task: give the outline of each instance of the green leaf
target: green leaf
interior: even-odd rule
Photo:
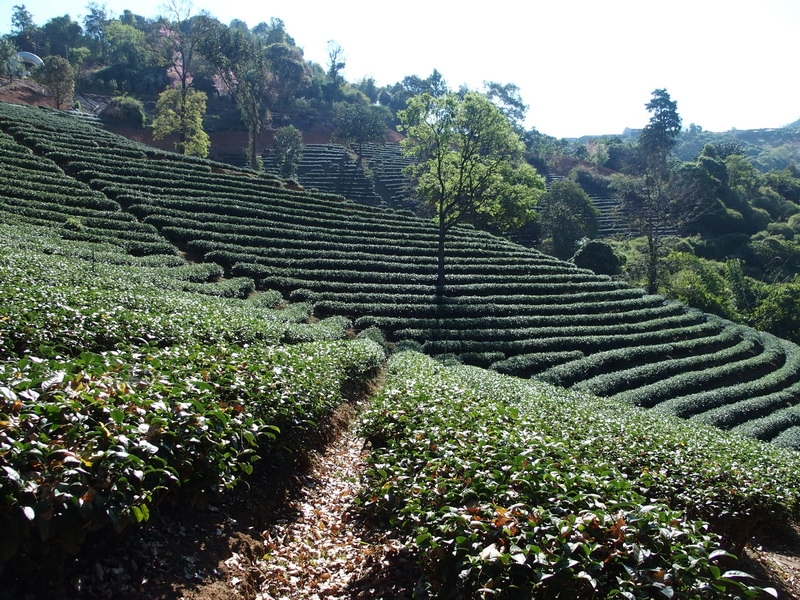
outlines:
[[[20,474],[16,470],[11,467],[3,465],[3,468],[6,472],[9,477],[14,483],[18,485],[22,485],[22,480]]]
[[[144,515],[141,509],[137,506],[132,506],[131,508],[131,512],[132,512],[137,523],[141,523],[144,519]]]
[[[720,557],[736,559],[737,557],[729,552],[723,549],[717,549],[712,552],[709,556],[709,560],[715,560]]]
[[[755,579],[751,574],[738,570],[729,570],[722,575],[722,579],[736,579],[740,578]]]

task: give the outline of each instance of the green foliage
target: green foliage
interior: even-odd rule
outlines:
[[[576,167],[571,170],[568,175],[568,179],[575,182],[584,190],[588,193],[603,196],[611,195],[611,182],[609,178],[584,167]]]
[[[779,284],[772,286],[764,299],[755,307],[752,317],[753,325],[758,328],[775,334],[790,340],[800,343],[800,282],[795,281],[791,283]]]
[[[122,123],[139,128],[145,127],[146,119],[143,103],[137,99],[126,95],[113,97],[100,114],[105,119]]]
[[[733,296],[725,280],[725,273],[715,269],[713,263],[706,261],[686,252],[672,252],[666,259],[670,275],[667,279],[665,293],[671,297],[692,307],[730,319],[736,320],[738,315],[733,301]]]
[[[548,190],[542,197],[538,207],[539,218],[543,228],[552,241],[552,253],[557,257],[566,260],[576,252],[578,241],[584,238],[591,238],[597,236],[599,211],[588,196],[577,183],[569,180],[560,180],[552,183]]]
[[[496,82],[484,81],[484,87],[487,98],[498,106],[500,110],[515,126],[520,127],[524,120],[529,107],[523,101],[521,96],[519,87],[513,83],[503,84]]]
[[[665,88],[654,90],[650,101],[644,106],[651,114],[650,120],[643,130],[638,141],[639,147],[643,150],[648,169],[654,172],[662,170],[666,165],[667,156],[675,144],[675,139],[681,130],[681,119],[677,111],[677,102],[673,101]]]
[[[13,328],[8,347],[37,348],[58,324],[83,333],[83,322],[96,324],[102,335],[73,334],[66,347],[108,349],[108,339],[176,339],[181,332],[194,331],[193,339],[240,344],[342,339],[374,326],[384,331],[388,347],[404,339],[449,361],[488,366],[504,372],[541,377],[654,404],[688,396],[706,397],[692,403],[715,411],[742,401],[746,393],[757,403],[738,413],[757,420],[796,397],[793,345],[775,345],[767,335],[750,332],[635,288],[470,227],[454,227],[447,238],[448,283],[444,290],[436,286],[438,259],[432,250],[439,232],[423,219],[353,203],[340,196],[285,188],[277,178],[143,147],[55,113],[0,105],[3,190],[3,220],[53,226],[61,236],[90,241],[102,240],[130,250],[170,252],[174,255],[129,263],[155,267],[146,275],[160,287],[156,297],[176,315],[171,320],[151,319],[133,303],[120,301],[122,319],[106,322],[88,307],[104,305],[95,291],[76,296],[53,285],[60,306],[81,307],[77,315],[67,310],[29,311],[36,326]],[[717,286],[710,299],[719,299],[718,283],[704,271],[724,278],[737,309],[753,305],[761,293],[743,262],[728,272],[724,266],[678,261],[675,268],[696,278],[688,283]],[[224,326],[183,316],[194,312],[175,296],[187,290],[228,297],[207,298],[198,310],[223,315]],[[258,301],[239,301],[253,290],[272,290],[296,302],[288,310],[260,311]],[[695,240],[673,245],[684,253],[700,247],[705,254],[723,256],[729,251],[727,239],[714,246]],[[174,269],[176,247],[196,259],[219,265]],[[117,263],[106,244],[91,267],[99,273]],[[795,424],[782,416],[772,438]],[[87,274],[63,269],[78,282]],[[733,422],[723,415],[708,422]],[[774,256],[790,247],[778,244]],[[36,287],[48,292],[49,282]],[[127,276],[133,286],[141,279]],[[225,281],[214,280],[224,270]],[[92,255],[87,245],[81,256]],[[127,287],[118,296],[127,299]]]
[[[800,272],[800,245],[794,238],[787,240],[783,235],[775,236],[764,232],[751,236],[748,244],[739,250],[739,255],[746,263],[749,273],[763,281],[784,281],[791,278]]]
[[[382,142],[386,139],[388,132],[386,121],[389,116],[388,111],[385,107],[355,103],[339,102],[334,105],[333,139],[353,149],[361,156],[364,144],[372,142]]]
[[[762,182],[774,190],[784,198],[795,203],[800,203],[800,173],[798,173],[797,167],[788,167],[780,171],[774,170],[764,174],[761,178]]]
[[[589,269],[598,274],[613,275],[618,275],[622,272],[622,268],[625,263],[625,257],[617,253],[613,247],[606,242],[599,240],[589,240],[584,243],[579,244],[577,252],[572,256],[571,261],[577,266],[584,269]]]
[[[386,387],[363,416],[363,432],[374,445],[364,502],[412,537],[420,557],[427,594],[445,590],[464,598],[487,594],[501,598],[568,596],[572,598],[677,596],[757,597],[760,591],[747,585],[741,573],[720,569],[719,558],[730,558],[725,546],[741,540],[722,537],[754,520],[788,520],[796,509],[798,472],[794,457],[774,449],[763,455],[760,446],[701,427],[653,421],[647,414],[540,384],[525,383],[468,367],[445,368],[417,354],[405,352],[392,357]]]
[[[346,387],[363,384],[385,360],[382,347],[367,339],[343,341],[349,321],[337,318],[310,325],[296,323],[310,315],[307,306],[297,314],[270,310],[255,302],[202,296],[173,290],[182,281],[192,289],[220,273],[215,265],[130,265],[131,258],[105,247],[57,240],[38,231],[4,226],[0,254],[0,425],[0,517],[5,535],[0,558],[4,562],[18,554],[37,556],[42,547],[56,542],[72,553],[78,550],[88,532],[111,526],[119,530],[147,519],[151,508],[164,493],[215,493],[232,486],[252,471],[254,460],[270,458],[288,444],[295,448],[342,399]],[[277,345],[281,341],[299,345]]]
[[[304,59],[302,50],[292,44],[276,42],[271,44],[267,38],[267,43],[263,51],[273,78],[271,85],[275,103],[279,110],[285,110],[296,93],[302,90],[310,84],[310,71]]]
[[[432,210],[438,227],[438,285],[443,288],[445,281],[445,238],[456,224],[480,213],[494,217],[501,213],[502,207],[497,201],[504,196],[503,186],[513,186],[516,203],[526,207],[534,203],[540,190],[526,185],[529,179],[519,183],[509,177],[514,168],[531,169],[519,160],[524,146],[503,114],[484,96],[475,92],[468,92],[461,97],[453,94],[438,97],[426,94],[410,98],[406,109],[399,114],[406,137],[402,143],[406,154],[416,160],[407,170],[416,182],[416,193],[420,200]]]
[[[17,69],[16,60],[15,60],[17,49],[12,38],[8,35],[0,36],[0,76],[4,77],[8,77],[9,81],[12,81]]]
[[[58,110],[71,103],[75,85],[75,73],[68,61],[60,56],[45,56],[44,64],[35,71],[34,76],[41,84],[45,86],[52,97]]]
[[[169,88],[160,94],[156,108],[156,116],[153,122],[153,139],[161,139],[171,134],[178,134],[179,138],[176,144],[176,150],[183,154],[204,157],[208,155],[210,144],[210,139],[204,130],[202,120],[206,110],[206,93],[189,88],[185,93],[176,88]]]
[[[279,128],[275,132],[273,141],[275,161],[275,165],[281,177],[288,178],[293,177],[298,166],[302,155],[302,134],[298,129],[291,125]]]

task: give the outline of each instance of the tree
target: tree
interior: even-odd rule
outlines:
[[[56,105],[56,109],[60,110],[63,105],[70,103],[74,92],[75,82],[75,75],[74,71],[67,60],[59,56],[51,55],[43,59],[44,64],[36,70],[35,74],[36,80],[40,82],[48,91],[53,98]]]
[[[737,313],[732,292],[729,288],[725,276],[725,266],[721,263],[717,263],[700,258],[689,252],[673,250],[666,259],[669,264],[669,275],[666,285],[666,294],[671,298],[708,313],[712,313],[727,319],[738,321],[740,317]]]
[[[303,53],[301,49],[283,42],[268,44],[264,49],[264,54],[271,74],[270,80],[275,103],[278,110],[284,109],[297,92],[310,84],[311,80],[309,69],[303,57]]]
[[[273,142],[275,164],[281,176],[285,178],[289,178],[293,177],[302,155],[302,133],[292,125],[276,129]]]
[[[157,51],[161,56],[167,66],[167,72],[174,86],[180,92],[181,111],[185,111],[188,103],[188,95],[192,89],[193,73],[196,54],[206,33],[211,26],[211,19],[203,15],[191,17],[192,6],[189,0],[172,0],[168,7],[169,13],[169,19],[161,19]],[[182,130],[178,132],[180,136],[179,147],[185,147],[187,133]]]
[[[455,93],[439,97],[425,94],[411,98],[405,110],[400,111],[401,129],[407,135],[402,143],[405,155],[416,159],[406,170],[416,180],[416,194],[421,201],[433,210],[438,229],[437,273],[437,286],[441,294],[445,286],[445,239],[454,226],[472,216],[498,207],[498,200],[513,168],[524,164],[521,159],[524,146],[508,121],[494,104],[478,92],[467,92],[461,97]],[[537,195],[537,189],[517,190],[519,200]]]
[[[665,89],[655,89],[652,94],[652,100],[645,105],[651,116],[649,123],[643,130],[637,144],[638,165],[634,176],[616,175],[612,180],[612,185],[622,199],[622,214],[630,231],[634,234],[646,238],[647,293],[656,293],[658,286],[659,263],[663,257],[665,235],[674,235],[688,223],[699,219],[699,198],[703,195],[701,179],[689,171],[682,174],[670,172],[667,158],[674,145],[681,126],[681,119],[677,112],[677,103],[672,100]]]
[[[344,82],[341,72],[346,66],[344,58],[344,50],[340,44],[333,40],[329,40],[327,47],[329,61],[328,74],[327,100],[332,104],[338,100],[340,95],[340,89]]]
[[[295,40],[286,32],[284,21],[278,18],[272,17],[269,23],[262,22],[252,28],[252,33],[257,36],[263,38],[263,43],[266,47],[272,44],[285,44],[295,48]]]
[[[677,102],[673,101],[665,88],[653,90],[651,100],[644,106],[651,114],[649,122],[642,131],[638,143],[643,152],[645,166],[645,170],[654,176],[664,172],[667,167],[667,157],[676,143],[676,138],[681,130],[681,119],[677,111]]]
[[[247,154],[250,167],[254,170],[259,169],[258,135],[263,127],[271,118],[268,103],[271,91],[269,85],[270,74],[267,67],[267,63],[263,53],[259,52],[240,70],[235,95],[236,104],[243,120],[248,130],[248,139]]]
[[[156,116],[153,122],[153,139],[161,139],[173,133],[182,134],[180,139],[176,144],[176,150],[181,154],[207,157],[210,145],[210,139],[203,129],[202,120],[206,110],[206,94],[197,90],[189,89],[185,97],[178,88],[169,88],[159,95],[156,107]]]
[[[484,87],[487,96],[513,124],[521,127],[529,107],[522,100],[518,86],[512,83],[506,84],[501,84],[496,82],[484,81]]]
[[[21,51],[38,52],[41,39],[41,30],[35,25],[32,15],[24,5],[14,5],[11,21],[12,29],[11,33],[13,41]]]
[[[16,59],[17,49],[10,35],[5,35],[0,37],[0,76],[7,76],[9,81],[13,81],[13,77],[18,67]]]
[[[539,204],[539,212],[542,228],[549,235],[552,242],[552,252],[554,256],[566,260],[576,252],[579,239],[596,237],[599,227],[598,223],[599,211],[584,190],[575,181],[565,180],[552,182],[549,190],[542,197]]]
[[[335,106],[333,138],[346,146],[351,147],[361,158],[363,144],[371,142],[383,142],[386,138],[388,131],[386,121],[389,116],[388,110],[380,106],[339,102]]]
[[[77,75],[80,75],[81,69],[82,66],[91,55],[91,51],[88,47],[82,46],[70,48],[68,52],[68,59],[71,65],[76,72]]]
[[[384,90],[379,99],[381,104],[389,107],[393,115],[405,108],[408,100],[412,97],[426,93],[434,97],[442,97],[451,92],[447,83],[439,71],[435,69],[425,80],[416,75],[407,76],[401,81]]]
[[[768,294],[758,305],[752,313],[752,324],[755,328],[766,331],[800,344],[800,283],[796,280],[790,283],[770,285]]]
[[[250,167],[255,170],[259,168],[258,136],[263,126],[270,118],[268,103],[274,92],[272,85],[273,74],[269,71],[269,64],[264,49],[262,38],[237,28],[230,28],[215,22],[209,29],[201,44],[201,51],[215,71],[215,86],[221,94],[233,97],[243,123],[248,131],[248,140],[247,153]]]
[[[571,259],[574,264],[581,268],[589,269],[598,274],[613,275],[619,275],[622,271],[622,267],[625,261],[625,257],[617,253],[609,243],[601,240],[590,240],[584,243],[581,243],[577,251]]]
[[[612,186],[622,202],[621,213],[629,229],[634,236],[644,237],[646,242],[647,293],[657,293],[661,260],[664,256],[666,238],[693,232],[706,216],[718,213],[720,207],[709,191],[710,186],[707,175],[698,166],[687,163],[656,178],[645,176],[633,177],[621,175],[612,176]]]
[[[70,15],[65,15],[60,17],[55,17],[48,21],[42,28],[42,34],[47,43],[51,54],[55,54],[67,59],[69,59],[69,51],[80,44],[83,38],[83,31],[79,23],[72,21]]]
[[[373,76],[365,76],[354,86],[360,91],[374,104],[378,102],[381,91],[377,86],[376,81]]]
[[[122,22],[117,19],[108,23],[104,29],[104,37],[107,48],[108,61],[113,64],[119,64],[134,68],[141,66],[146,59],[147,50],[144,32],[131,25]]]
[[[104,59],[107,48],[105,37],[105,28],[109,20],[107,14],[105,4],[101,5],[95,2],[90,2],[87,6],[88,13],[83,20],[85,37],[89,40],[93,51],[98,55],[100,59]]]

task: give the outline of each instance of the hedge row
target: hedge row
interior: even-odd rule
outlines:
[[[290,347],[175,346],[163,349],[145,347],[130,355],[124,351],[99,355],[85,352],[74,360],[35,361],[27,359],[0,364],[0,463],[3,469],[0,485],[3,509],[0,514],[4,538],[0,560],[7,561],[17,553],[44,544],[58,543],[75,552],[89,531],[147,521],[151,507],[166,493],[184,489],[188,494],[230,488],[252,471],[252,461],[265,460],[327,415],[342,401],[345,387],[370,377],[384,360],[382,349],[371,341],[323,342]]]
[[[592,325],[584,322],[568,325],[564,323],[540,324],[528,327],[499,328],[483,327],[472,329],[449,329],[446,325],[440,328],[426,329],[405,328],[397,330],[395,334],[398,338],[422,340],[443,340],[459,338],[471,341],[483,341],[502,342],[540,337],[544,338],[566,336],[628,335],[655,331],[667,328],[686,327],[697,325],[699,321],[697,314],[685,313],[680,315],[632,323],[624,322]]]
[[[743,332],[742,341],[732,346],[722,346],[717,350],[710,348],[704,353],[678,358],[666,357],[661,361],[644,365],[632,366],[584,379],[574,387],[579,390],[584,390],[597,395],[609,396],[658,382],[675,375],[714,369],[724,365],[731,366],[740,361],[746,361],[764,351],[760,338],[755,332]]]
[[[470,368],[445,369],[417,354],[407,352],[392,357],[386,388],[363,418],[363,432],[374,445],[363,503],[411,537],[424,573],[418,587],[431,595],[443,588],[461,597],[529,598],[664,597],[754,597],[760,593],[737,580],[745,576],[735,571],[724,572],[715,561],[739,541],[744,524],[788,523],[797,511],[797,486],[800,479],[794,457],[703,428],[666,423],[611,403]],[[736,539],[719,537],[738,531]],[[709,523],[695,522],[709,514]]]
[[[408,249],[400,255],[401,247],[387,247],[385,253],[371,245],[372,252],[367,251],[364,245],[349,244],[345,246],[336,243],[293,241],[281,240],[269,240],[262,248],[241,246],[209,240],[193,240],[185,244],[188,251],[202,254],[206,260],[218,262],[229,269],[237,263],[298,267],[306,264],[318,269],[324,261],[350,269],[352,264],[374,263],[377,270],[427,269],[428,273],[436,268],[435,259],[426,248]],[[527,266],[516,260],[507,265],[502,261],[493,262],[479,249],[452,249],[453,258],[458,262],[448,266],[448,273],[473,273],[478,275],[493,276],[494,281],[490,284],[472,284],[471,290],[483,289],[496,293],[506,291],[527,294],[541,283],[552,284],[559,282],[571,283],[577,286],[585,282],[585,287],[592,285],[606,289],[621,289],[624,284],[581,271],[571,271],[539,265]],[[330,286],[332,292],[337,282],[332,280],[315,282],[322,286]],[[508,277],[518,276],[521,272],[524,278],[517,282],[507,282]],[[627,287],[632,295],[638,292]],[[225,238],[234,237],[226,234]]]
[[[530,328],[534,327],[559,326],[572,327],[584,324],[588,326],[623,323],[633,323],[679,316],[687,313],[684,306],[674,302],[654,305],[647,308],[618,311],[584,313],[577,309],[558,314],[467,317],[449,319],[446,323],[446,327],[456,332],[460,330]],[[434,330],[445,325],[440,319],[368,315],[357,319],[356,326],[360,328],[374,326],[393,331],[402,328],[429,329]],[[290,297],[306,298],[307,293],[302,289]],[[694,314],[696,319],[701,319],[699,312],[688,311],[688,314]],[[413,289],[411,285],[403,288]]]
[[[580,314],[599,314],[643,309],[663,305],[663,298],[656,296],[647,296],[615,301],[595,302],[590,301],[584,302],[566,303],[571,297],[561,297],[561,303],[555,295],[552,303],[505,305],[500,306],[488,304],[470,305],[450,304],[444,303],[425,307],[417,304],[361,304],[332,301],[321,301],[316,304],[316,309],[323,314],[369,315],[358,322],[365,325],[372,318],[378,317],[422,319],[484,318],[495,317],[523,318],[562,314],[567,310]],[[391,282],[391,275],[387,273],[385,281]],[[688,329],[685,334],[691,336],[694,332]],[[319,275],[326,274],[320,271]]]
[[[751,419],[758,419],[773,411],[795,403],[800,377],[800,348],[787,342],[777,341],[783,350],[784,363],[778,368],[754,381],[744,382],[729,386],[723,390],[697,396],[685,396],[663,403],[657,410],[686,416],[723,428],[731,428]]]
[[[717,330],[707,335],[681,340],[672,340],[665,343],[607,351],[603,350],[552,368],[539,375],[539,379],[558,386],[569,387],[607,372],[621,372],[628,368],[639,365],[658,364],[666,360],[686,358],[710,353],[734,346],[742,340],[742,332],[738,327],[725,326],[722,321],[711,320],[719,324]]]
[[[491,340],[483,341],[474,341],[466,339],[428,340],[422,345],[426,353],[433,354],[472,352],[484,352],[492,350],[501,350],[509,354],[528,354],[536,352],[561,352],[579,350],[585,353],[602,351],[614,348],[637,347],[658,344],[680,339],[689,339],[711,334],[720,330],[716,323],[701,323],[691,326],[629,334],[622,334],[611,337],[604,335],[571,335],[551,337],[541,337],[495,342]]]
[[[720,387],[729,387],[732,378],[736,381],[758,381],[768,383],[762,379],[771,375],[777,378],[779,385],[786,385],[785,374],[776,369],[776,365],[784,364],[786,352],[783,341],[762,332],[761,338],[765,343],[764,351],[746,359],[697,372],[677,374],[654,383],[614,395],[615,399],[640,406],[651,407],[663,404],[662,411],[685,416],[714,407],[715,397],[705,392]],[[682,397],[692,394],[691,399],[682,399]]]

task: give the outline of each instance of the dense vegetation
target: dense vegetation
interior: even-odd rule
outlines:
[[[695,125],[676,134],[666,161],[657,169],[648,166],[646,149],[641,139],[601,138],[579,141],[547,150],[541,137],[534,141],[550,168],[585,188],[601,211],[598,225],[610,258],[591,265],[605,273],[618,274],[634,285],[642,285],[697,308],[796,341],[800,340],[795,319],[799,257],[796,236],[800,196],[800,175],[797,170],[800,135],[796,124],[777,130],[710,133]],[[573,235],[569,241],[573,252],[583,244]],[[641,185],[648,180],[658,185]]]
[[[720,567],[720,544],[741,549],[752,528],[783,520],[796,501],[796,456],[694,425],[669,421],[638,410],[538,383],[530,384],[472,367],[445,367],[419,354],[407,352],[393,356],[385,387],[363,417],[364,432],[374,445],[366,505],[412,535],[422,554],[428,593],[444,595],[455,590],[456,597],[547,598],[597,598],[714,597],[725,592],[746,595],[746,578]],[[700,519],[711,523],[710,532]]]
[[[647,385],[665,413],[688,401],[728,412],[771,445],[710,429],[703,423],[677,425],[670,417],[467,366],[449,368],[411,351],[391,360],[388,380],[362,420],[374,450],[364,495],[365,507],[411,532],[430,590],[446,588],[471,597],[487,589],[548,595],[558,585],[577,598],[592,594],[649,597],[655,592],[714,597],[757,594],[726,553],[740,550],[750,530],[796,517],[798,480],[793,451],[793,409],[775,409],[794,402],[795,346],[750,329],[722,321],[471,228],[457,228],[451,237],[446,294],[436,294],[435,230],[426,220],[345,201],[342,197],[293,190],[277,178],[154,150],[102,132],[74,118],[45,110],[3,105],[0,110],[2,193],[2,407],[3,558],[31,557],[55,545],[74,552],[96,532],[135,527],[167,498],[219,493],[249,474],[255,457],[267,462],[288,448],[302,447],[352,387],[364,384],[385,362],[383,335],[393,344],[420,347],[446,362],[454,358],[521,374],[534,373],[563,385],[633,396]],[[760,406],[739,412],[734,397]],[[284,309],[281,297],[297,301]]]
[[[437,287],[436,229],[427,221],[346,201],[340,197],[287,189],[279,179],[159,152],[101,132],[68,116],[6,105],[0,115],[0,128],[13,151],[8,153],[6,218],[42,225],[44,216],[57,223],[64,236],[81,240],[121,239],[126,250],[140,254],[174,252],[172,244],[229,276],[228,293],[273,289],[294,300],[311,303],[316,317],[345,316],[359,328],[380,327],[391,342],[414,341],[429,354],[446,356],[503,373],[537,378],[700,420],[726,428],[736,428],[789,447],[799,446],[795,400],[800,382],[796,345],[664,299],[471,228],[456,229],[448,239],[447,287]],[[62,204],[58,181],[84,192],[96,204],[103,202],[107,218]],[[33,201],[27,189],[42,170],[57,186]]]
[[[81,242],[64,243],[33,229],[3,226],[1,256],[2,322],[0,326],[0,363],[2,487],[3,562],[42,543],[58,543],[74,553],[88,532],[111,526],[120,531],[133,522],[146,521],[152,507],[176,492],[188,497],[229,488],[251,471],[253,460],[269,460],[287,446],[299,446],[343,399],[344,388],[366,382],[385,359],[381,347],[368,340],[347,341],[344,330],[349,324],[339,318],[308,325],[309,306],[297,305],[278,311],[279,293],[262,293],[245,300],[224,298],[226,284],[206,283],[210,269],[188,267],[166,255],[138,260],[112,246]]]
[[[387,366],[387,379],[362,416],[361,429],[373,447],[363,495],[365,510],[409,534],[425,574],[420,591],[465,597],[758,597],[759,592],[733,562],[756,529],[787,526],[798,514],[796,453],[800,446],[800,335],[797,309],[800,296],[800,181],[795,130],[714,135],[693,124],[685,131],[666,89],[653,92],[651,124],[631,139],[555,140],[520,127],[525,110],[515,86],[487,82],[486,94],[451,93],[439,72],[378,89],[371,79],[353,85],[342,78],[341,47],[331,42],[329,68],[307,63],[278,19],[249,28],[175,10],[168,20],[148,20],[127,11],[117,20],[93,4],[83,30],[66,16],[37,28],[23,7],[14,7],[14,33],[0,40],[0,63],[11,78],[19,74],[12,55],[19,49],[43,53],[46,67],[36,75],[60,107],[75,90],[160,96],[152,124],[155,137],[172,135],[180,153],[207,155],[206,127],[247,129],[246,169],[154,150],[55,112],[0,104],[0,530],[0,565],[45,555],[55,547],[74,554],[94,534],[135,528],[165,501],[221,494],[252,474],[255,461],[287,460],[318,434],[333,410]],[[457,205],[443,236],[408,190],[408,172],[425,184],[425,164],[380,143],[388,125],[410,128],[409,111],[424,104],[454,115],[470,101],[503,126],[465,137],[467,146],[501,129],[509,140],[497,165],[475,164],[491,176],[474,186],[499,209],[489,220],[475,206]],[[300,131],[290,125],[276,131],[274,152],[262,152],[269,111],[283,124],[331,120],[338,145],[299,148]],[[119,95],[106,107],[105,118],[143,127],[149,119],[140,100]],[[539,179],[523,161],[507,171],[507,150],[561,176],[539,200]],[[569,263],[472,227],[525,239]],[[386,347],[424,352],[399,352],[386,363]],[[526,200],[515,207],[501,206],[512,195]],[[511,185],[524,180],[525,193],[510,193]],[[215,104],[215,114],[203,119],[207,100]]]

